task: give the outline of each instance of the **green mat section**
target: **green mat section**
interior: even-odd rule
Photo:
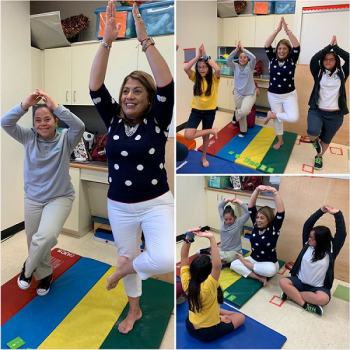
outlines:
[[[163,339],[172,312],[174,308],[174,284],[168,283],[150,278],[142,282],[142,287],[143,293],[140,299],[140,307],[143,313],[142,318],[136,322],[132,331],[127,334],[121,334],[118,330],[118,325],[127,315],[129,308],[128,303],[117,322],[99,349],[158,349]]]
[[[284,145],[277,150],[276,150],[271,146],[263,159],[262,158],[261,164],[267,168],[261,168],[261,166],[256,169],[262,171],[269,173],[280,174],[284,173],[287,164],[295,143],[297,137],[297,133],[284,132],[283,137]],[[276,137],[272,145],[274,145],[277,141],[277,137]]]
[[[349,287],[344,286],[342,285],[338,285],[334,293],[333,292],[333,296],[343,300],[349,302]]]
[[[229,302],[236,307],[240,308],[262,287],[262,283],[260,281],[250,278],[246,278],[242,277],[227,288],[224,292],[224,296],[225,300]],[[280,268],[286,263],[281,260],[278,260]]]

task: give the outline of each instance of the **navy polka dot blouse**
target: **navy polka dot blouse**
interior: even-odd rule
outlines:
[[[271,46],[265,49],[266,53],[270,62],[269,70],[270,76],[269,86],[268,91],[272,93],[279,94],[283,94],[291,92],[295,90],[294,79],[296,65],[300,52],[300,47],[292,48],[292,50],[288,57],[282,66],[279,65],[279,61],[276,59],[275,52]]]
[[[90,91],[91,97],[108,130],[108,138],[106,146],[106,152],[108,160],[108,177],[109,185],[108,198],[117,201],[127,203],[135,203],[155,198],[169,191],[165,166],[165,147],[172,118],[174,101],[174,81],[164,87],[157,88],[153,107],[150,113],[146,115],[134,134],[130,136],[126,135],[123,121],[120,117],[120,105],[112,98],[104,84],[98,91]]]
[[[251,252],[251,257],[255,260],[261,262],[277,262],[276,245],[280,234],[280,230],[285,216],[285,212],[277,213],[274,219],[267,228],[263,230],[259,230],[256,225],[257,208],[255,207],[249,208],[249,212],[251,219],[254,224],[253,230],[250,239],[252,254]]]

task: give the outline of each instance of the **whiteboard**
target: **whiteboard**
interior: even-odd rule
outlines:
[[[330,11],[314,12],[310,13],[306,12],[302,13],[301,34],[300,42],[301,48],[298,64],[309,64],[313,55],[330,43],[333,35],[336,35],[338,46],[349,52],[349,13],[348,9],[343,11]]]

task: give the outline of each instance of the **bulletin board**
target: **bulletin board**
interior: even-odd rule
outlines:
[[[341,5],[303,7],[301,29],[301,36],[300,40],[301,50],[298,64],[310,64],[310,60],[314,54],[326,46],[330,43],[333,35],[337,36],[338,45],[349,53],[349,4],[345,4]]]

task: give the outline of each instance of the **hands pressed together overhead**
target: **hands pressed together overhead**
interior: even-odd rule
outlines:
[[[40,101],[41,101],[45,102],[48,107],[53,110],[55,110],[58,106],[51,98],[47,93],[37,88],[35,92],[31,93],[21,105],[23,110],[27,110],[31,107],[35,106]]]
[[[340,211],[340,210],[329,205],[323,205],[321,208],[321,209],[324,213],[328,213],[334,215],[336,213]]]

